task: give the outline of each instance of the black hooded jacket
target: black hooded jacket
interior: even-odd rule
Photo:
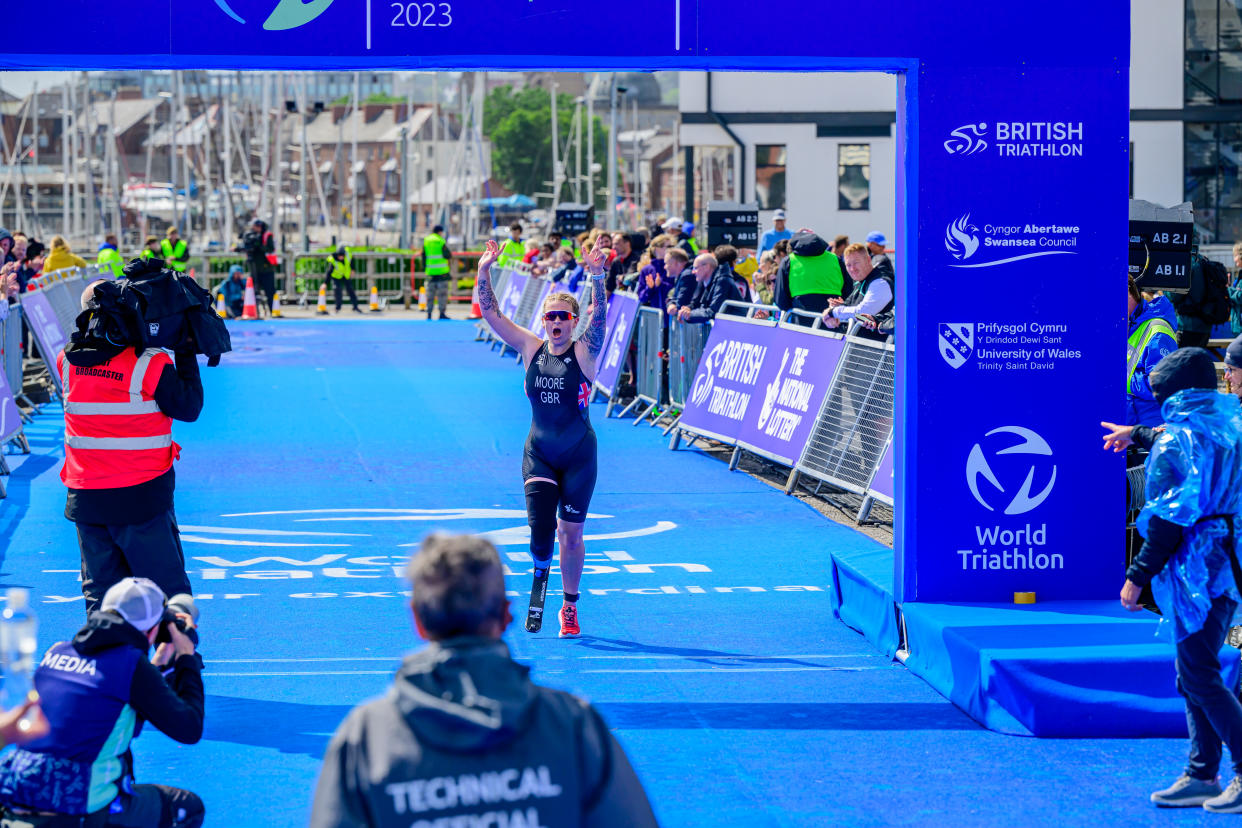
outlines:
[[[474,816],[480,825],[522,824],[556,828],[646,828],[657,825],[645,792],[619,745],[592,706],[566,693],[537,686],[528,678],[529,669],[512,661],[506,644],[494,639],[460,638],[438,642],[406,658],[388,694],[354,709],[337,730],[327,750],[316,789],[311,828],[351,828],[459,823],[452,818]]]

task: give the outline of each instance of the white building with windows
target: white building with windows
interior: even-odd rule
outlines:
[[[680,77],[680,145],[693,148],[694,204],[701,217],[704,204],[713,198],[759,202],[763,227],[771,226],[771,210],[784,207],[791,231],[806,226],[826,236],[845,234],[859,241],[871,230],[880,230],[892,241],[895,224],[895,180],[896,76],[876,73],[682,73]],[[1235,0],[1131,0],[1131,171],[1129,196],[1168,205],[1191,200],[1204,242],[1228,243],[1242,238],[1242,4]],[[684,181],[674,182],[681,204],[687,188]]]

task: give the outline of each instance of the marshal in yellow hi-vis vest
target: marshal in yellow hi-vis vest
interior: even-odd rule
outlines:
[[[1157,335],[1163,333],[1175,339],[1176,335],[1171,325],[1164,318],[1154,317],[1146,320],[1131,333],[1127,341],[1127,366],[1126,389],[1127,394],[1132,393],[1131,386],[1134,376],[1142,360],[1143,354],[1151,340]]]
[[[424,239],[423,246],[423,251],[425,259],[425,272],[430,277],[447,275],[450,270],[448,258],[444,255],[446,244],[445,239],[437,233],[433,232]]]
[[[521,241],[510,238],[506,240],[502,246],[497,262],[502,268],[511,266],[521,262],[525,255],[525,245]]]
[[[167,239],[163,239],[160,244],[163,259],[168,267],[178,272],[185,272],[188,266],[186,259],[187,247],[185,241],[177,238],[175,245]]]

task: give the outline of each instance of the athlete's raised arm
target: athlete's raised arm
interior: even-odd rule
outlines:
[[[502,314],[491,281],[491,266],[499,258],[500,248],[495,240],[489,240],[479,261],[477,277],[477,284],[480,309],[483,317],[494,332],[508,345],[521,353],[525,362],[529,362],[542,344],[542,339],[520,327]]]
[[[576,344],[575,349],[583,371],[589,381],[594,381],[596,361],[603,349],[606,331],[607,303],[604,287],[605,267],[608,258],[605,250],[597,247],[585,256],[585,269],[590,277],[592,286],[592,297],[591,314],[586,328],[582,336]]]

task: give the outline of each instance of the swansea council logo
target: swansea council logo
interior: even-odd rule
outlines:
[[[334,0],[280,0],[261,26],[264,30],[279,31],[299,28],[313,21],[331,6]],[[266,0],[261,4],[257,4],[250,0],[215,0],[216,5],[235,21],[242,24],[248,22],[232,6],[258,5],[260,9],[270,6],[271,0]]]

